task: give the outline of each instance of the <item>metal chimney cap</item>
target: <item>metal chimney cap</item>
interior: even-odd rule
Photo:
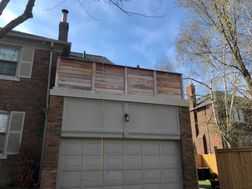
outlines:
[[[62,13],[68,14],[70,12],[66,9],[62,9]]]

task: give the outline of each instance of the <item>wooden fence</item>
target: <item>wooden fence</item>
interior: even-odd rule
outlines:
[[[83,60],[83,61],[67,58],[59,58],[58,60],[56,76],[56,87],[63,87],[67,88],[88,90],[98,92],[104,92],[114,94],[125,95],[158,96],[156,95],[163,96],[169,95],[181,98],[182,94],[182,78],[180,74],[149,70],[145,69],[128,67],[116,65],[90,62],[88,63]]]
[[[221,189],[252,189],[252,148],[239,148],[235,149],[217,149],[216,152],[216,157],[217,161],[218,169],[220,184]]]

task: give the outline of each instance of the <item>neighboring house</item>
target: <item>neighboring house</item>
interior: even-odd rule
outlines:
[[[57,55],[67,53],[70,47],[69,43],[61,39],[57,40],[47,38],[20,32],[9,32],[7,36],[0,40],[0,128],[0,188],[7,185],[13,185],[18,182],[25,186],[24,181],[28,183],[32,181],[31,172],[33,171],[35,181],[38,177],[38,169],[30,170],[31,164],[35,167],[39,167],[41,154],[43,135],[43,130],[47,113],[48,90],[54,83]]]
[[[195,86],[192,83],[191,85],[187,87],[187,93],[190,103],[190,114],[193,140],[195,148],[197,154],[207,154],[215,152],[215,147],[219,148],[223,148],[225,144],[224,143],[219,129],[216,125],[213,112],[212,103],[209,95],[197,99],[196,96]],[[232,132],[236,132],[232,135],[234,138],[232,145],[237,146],[247,146],[252,144],[252,132],[251,128],[252,122],[251,117],[252,113],[251,109],[248,104],[244,105],[244,103],[248,103],[248,100],[240,97],[236,97],[233,110],[232,117],[235,130]],[[217,97],[219,107],[216,110],[218,116],[225,118],[224,114],[225,110],[224,110],[222,105],[224,97],[224,93],[216,90],[215,94]]]
[[[200,99],[200,100],[196,98],[196,94],[195,87],[192,83],[191,85],[187,87],[187,95],[189,99],[190,115],[192,131],[193,142],[195,146],[196,155],[197,154],[201,154],[199,155],[205,154],[214,153],[214,149],[215,147],[219,148],[223,148],[222,140],[215,123],[213,115],[212,106],[211,102],[206,98]]]
[[[1,99],[0,108],[0,188],[15,186],[29,188],[40,180],[40,188],[44,189],[103,188],[123,188],[127,189],[138,188],[152,188],[195,189],[197,184],[191,132],[189,118],[188,106],[182,95],[182,78],[180,74],[115,65],[105,57],[81,53],[71,52],[71,44],[67,41],[68,35],[67,10],[63,10],[63,19],[59,26],[59,39],[55,40],[19,32],[10,32],[5,38],[0,40],[0,95]]]

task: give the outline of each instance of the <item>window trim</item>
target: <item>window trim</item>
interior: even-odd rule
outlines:
[[[7,134],[9,130],[10,116],[10,112],[8,111],[0,110],[0,115],[1,113],[4,114],[8,114],[9,115],[8,120],[8,121],[5,134],[6,134],[4,145],[4,148],[3,153],[0,153],[0,159],[7,159],[7,152],[6,154],[7,148],[7,140],[8,136],[7,135],[9,134]]]
[[[0,74],[0,80],[7,80],[20,81],[20,78],[18,76],[18,72],[20,68],[21,58],[22,50],[22,46],[9,44],[1,43],[0,42],[0,47],[3,47],[17,49],[19,51],[18,54],[16,70],[15,76],[14,74],[13,76],[11,75]],[[2,61],[9,62],[5,60],[1,60],[0,58],[0,61]],[[10,62],[14,62],[15,61],[8,61]]]

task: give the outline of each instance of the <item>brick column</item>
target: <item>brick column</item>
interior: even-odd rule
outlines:
[[[182,108],[181,106],[179,113],[180,120],[181,136],[181,144],[182,158],[183,178],[184,189],[196,189],[198,188],[196,168],[194,152],[194,148],[192,140],[192,135],[190,123],[190,118],[189,109],[187,108]]]
[[[45,146],[42,163],[41,167],[41,171],[40,188],[43,189],[56,189],[57,165],[58,167],[58,157],[60,141],[60,134],[62,121],[63,105],[64,97],[55,96],[51,96],[50,98],[50,102],[48,116],[48,124],[45,139]]]

